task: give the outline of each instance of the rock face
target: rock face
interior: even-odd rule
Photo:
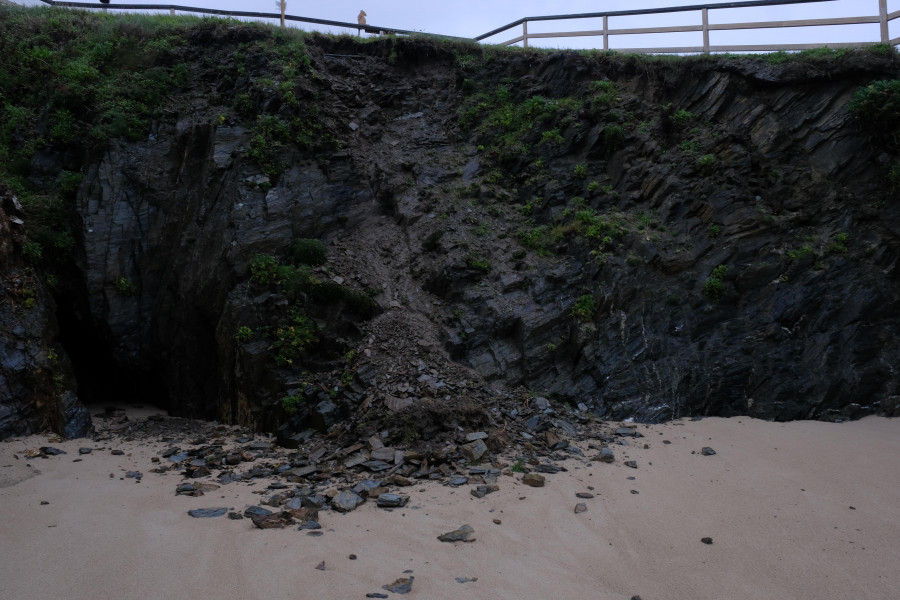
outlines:
[[[900,315],[897,271],[900,211],[885,178],[894,155],[870,141],[846,107],[856,89],[874,79],[896,77],[894,58],[861,52],[823,62],[797,60],[778,65],[750,57],[657,62],[563,53],[494,55],[477,47],[456,50],[424,41],[386,39],[366,44],[317,36],[307,41],[310,71],[292,81],[293,93],[318,110],[321,136],[335,139],[332,149],[279,146],[283,172],[266,174],[252,155],[257,114],[290,119],[291,103],[257,78],[282,78],[273,58],[254,49],[258,70],[249,78],[230,59],[241,35],[214,27],[186,42],[185,57],[192,57],[191,86],[218,91],[154,122],[143,141],[114,140],[86,160],[74,203],[78,228],[75,267],[53,298],[37,283],[31,312],[16,310],[23,299],[2,303],[0,437],[48,426],[75,436],[90,430],[75,380],[88,400],[138,396],[178,414],[209,417],[289,434],[334,426],[361,403],[379,402],[400,414],[424,399],[454,397],[489,384],[493,394],[524,387],[609,417],[652,421],[692,414],[747,415],[769,419],[832,418],[897,412]],[[254,256],[284,256],[298,237],[325,241],[328,268],[315,270],[315,279],[369,294],[377,309],[362,312],[346,302],[320,302],[310,316],[319,331],[315,351],[294,362],[273,362],[275,333],[293,305],[284,287],[248,284]],[[512,109],[535,97],[581,106],[565,119],[561,107],[532,123],[515,155],[505,153],[488,114],[505,101]],[[21,280],[24,267],[13,230],[0,250],[4,281]],[[32,169],[52,170],[57,153],[37,153]],[[254,114],[242,117],[232,107],[244,95],[253,99]],[[54,389],[46,352],[52,347],[60,365]],[[612,97],[597,99],[603,81],[613,82]],[[240,340],[241,326],[269,334]],[[9,214],[2,214],[0,226],[15,229]],[[274,34],[250,28],[252,40]]]

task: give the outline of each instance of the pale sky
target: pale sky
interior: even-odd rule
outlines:
[[[326,2],[314,2],[310,0],[287,0],[287,14],[354,23],[361,8],[368,13],[368,24],[463,37],[474,37],[524,17],[722,3],[727,0],[559,0],[552,2],[533,0],[454,0],[446,2],[415,0],[330,0]],[[710,23],[730,23],[878,15],[878,0],[832,0],[823,2],[774,7],[710,10]],[[785,43],[823,43],[879,41],[878,24],[848,26],[717,32],[711,32],[711,45],[764,43],[773,40]],[[702,44],[701,33],[690,33],[611,37],[611,48],[677,46],[693,46]],[[610,28],[650,27],[700,24],[700,11],[652,16],[610,18]],[[279,12],[279,0],[166,0],[166,3],[193,7],[262,12]],[[560,31],[594,30],[602,28],[602,19],[529,23],[529,33]],[[580,37],[531,40],[530,45],[555,48],[581,48],[602,47],[602,38]],[[521,25],[512,30],[500,34],[486,41],[500,43],[521,35]],[[900,37],[900,19],[891,23],[891,37]],[[900,10],[900,0],[888,0],[888,11]],[[127,0],[113,0],[114,3],[134,5],[153,3]],[[324,27],[301,24],[302,29],[330,30]],[[41,4],[38,0],[16,0],[21,4],[32,5]],[[350,30],[331,29],[337,33],[356,33]]]

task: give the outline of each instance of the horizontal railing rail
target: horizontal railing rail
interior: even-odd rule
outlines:
[[[474,38],[481,41],[522,25],[522,34],[499,45],[510,45],[522,42],[526,48],[531,39],[586,37],[603,37],[603,50],[610,50],[609,36],[696,32],[702,34],[702,45],[673,47],[637,48],[616,48],[613,50],[640,53],[696,53],[729,52],[790,51],[817,48],[826,45],[831,48],[854,47],[877,44],[898,45],[900,37],[891,39],[889,33],[889,23],[900,17],[900,11],[887,13],[887,0],[879,0],[879,14],[851,17],[713,24],[709,23],[709,11],[717,10],[831,2],[836,0],[745,0],[747,1],[690,5],[674,7],[560,15],[552,15],[523,18]],[[790,44],[781,43],[738,45],[711,45],[709,32],[806,27],[858,25],[860,24],[880,24],[880,35],[878,40],[863,40],[856,42]],[[618,17],[647,16],[689,12],[699,12],[701,17],[699,24],[662,27],[610,28],[608,19]],[[602,18],[603,29],[544,33],[529,33],[527,23]]]

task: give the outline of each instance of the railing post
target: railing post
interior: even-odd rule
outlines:
[[[604,52],[609,50],[608,20],[608,16],[604,15],[603,18],[603,36]]]
[[[175,10],[174,8],[170,8],[170,16],[174,17],[175,15]]]
[[[708,8],[702,8],[702,22],[703,44],[703,54],[709,54],[710,49],[709,30]]]
[[[524,21],[523,24],[523,47],[526,48],[528,47],[528,38],[527,21]]]
[[[286,4],[286,0],[281,0],[281,15],[280,24],[283,29],[285,26],[285,18]]]
[[[888,13],[887,8],[887,0],[879,0],[879,8],[881,40],[881,44],[888,44],[890,41],[889,30],[887,16]]]

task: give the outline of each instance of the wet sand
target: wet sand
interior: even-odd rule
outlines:
[[[500,491],[476,500],[467,485],[456,489],[429,482],[401,490],[412,497],[407,508],[385,511],[368,502],[352,513],[320,512],[324,535],[316,538],[296,529],[258,531],[249,520],[193,519],[188,509],[220,506],[240,510],[259,501],[267,483],[233,483],[199,498],[175,496],[179,473],[149,473],[162,443],[68,441],[55,443],[40,435],[0,443],[0,597],[12,600],[165,600],[187,597],[233,600],[304,598],[345,599],[386,592],[381,586],[412,574],[415,578],[409,598],[546,599],[735,599],[895,599],[900,586],[900,419],[870,418],[838,425],[818,422],[770,423],[744,418],[685,421],[637,428],[644,436],[616,449],[614,465],[574,459],[561,463],[568,471],[548,476],[545,488],[523,486],[520,473],[499,478]],[[475,529],[476,542],[449,544],[435,538],[466,523]],[[50,445],[69,452],[52,458],[25,458],[24,451]],[[145,473],[140,484],[123,476],[132,469]],[[715,448],[715,456],[701,456],[703,446]],[[94,448],[92,455],[78,456],[81,446]],[[587,512],[574,514],[577,502],[586,503]],[[591,492],[595,498],[577,499],[576,492]],[[590,457],[587,442],[574,442]],[[624,460],[636,460],[637,470],[623,465]],[[114,447],[132,456],[111,456]]]

